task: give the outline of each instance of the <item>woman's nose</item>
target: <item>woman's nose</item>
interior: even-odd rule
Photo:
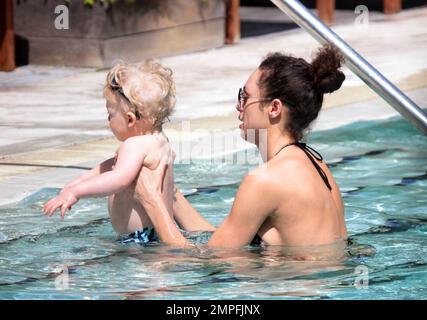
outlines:
[[[238,118],[241,122],[242,120],[243,112],[240,108],[238,102],[236,105],[236,110],[238,113]]]

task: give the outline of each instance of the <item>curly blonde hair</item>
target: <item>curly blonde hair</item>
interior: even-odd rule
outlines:
[[[133,111],[150,121],[156,129],[161,126],[172,112],[176,101],[176,91],[175,84],[172,77],[172,70],[163,66],[159,63],[152,60],[148,60],[142,63],[136,64],[119,63],[110,70],[107,76],[106,84],[104,90],[110,90],[114,93],[119,93],[129,109],[124,112]]]

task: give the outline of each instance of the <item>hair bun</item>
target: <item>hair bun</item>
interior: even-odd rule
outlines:
[[[311,63],[312,71],[313,72],[314,86],[317,91],[322,94],[327,93],[331,93],[339,89],[345,79],[345,76],[343,72],[339,70],[339,69],[344,61],[344,59],[342,55],[337,48],[331,45],[325,45],[319,49]]]

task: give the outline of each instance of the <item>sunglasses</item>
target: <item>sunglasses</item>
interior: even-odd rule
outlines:
[[[128,99],[124,93],[123,89],[117,82],[115,78],[113,78],[112,83],[112,84],[110,87],[113,92],[118,92],[132,107],[132,104],[130,100]],[[140,112],[138,111],[136,107],[134,113],[137,120],[140,120],[141,116]]]
[[[238,95],[238,104],[237,102],[236,108],[238,112],[243,112],[248,106],[253,104],[257,102],[269,101],[272,99],[265,97],[256,97],[250,96],[245,93],[243,88],[239,88]],[[247,100],[252,98],[257,99],[259,99],[247,105],[246,104]]]

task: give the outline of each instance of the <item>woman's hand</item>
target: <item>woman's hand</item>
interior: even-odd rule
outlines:
[[[45,215],[52,216],[56,210],[56,209],[60,208],[61,216],[62,219],[64,219],[65,213],[67,209],[71,210],[72,205],[74,205],[78,200],[78,199],[75,195],[72,190],[72,188],[64,188],[58,196],[48,201],[44,206],[43,211]]]
[[[134,198],[141,203],[144,207],[161,241],[173,245],[184,246],[188,245],[187,241],[180,232],[174,223],[171,213],[168,210],[164,202],[162,195],[162,187],[165,174],[168,167],[172,162],[170,157],[164,156],[161,160],[157,168],[153,170],[143,167],[137,180],[134,194]]]
[[[169,156],[164,156],[160,161],[156,169],[151,170],[145,167],[142,168],[137,180],[134,194],[134,198],[141,203],[141,205],[145,207],[153,204],[162,194],[164,177],[167,169],[169,165]]]

